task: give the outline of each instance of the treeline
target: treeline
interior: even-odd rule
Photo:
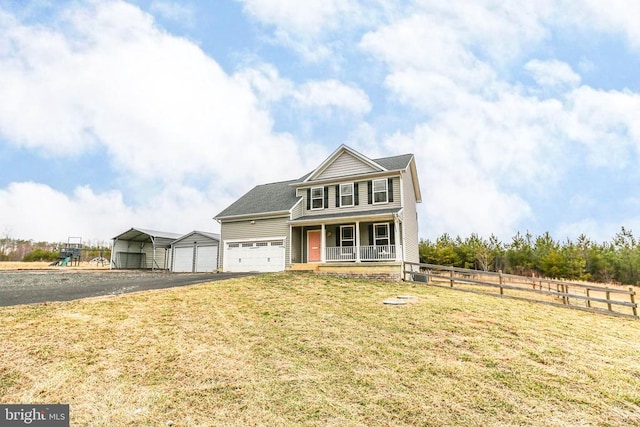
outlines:
[[[435,241],[420,240],[420,262],[488,271],[502,271],[509,274],[610,283],[615,282],[623,284],[640,285],[640,244],[631,231],[622,227],[610,242],[596,243],[582,234],[574,241],[570,239],[561,242],[553,239],[548,232],[535,237],[528,232],[524,235],[518,232],[509,243],[502,243],[493,235],[486,239],[474,234],[464,239],[444,234]]]
[[[66,243],[36,242],[32,240],[16,239],[8,236],[0,237],[0,261],[23,261],[27,262],[38,261],[52,261],[58,258],[61,250],[65,247]],[[83,245],[81,261],[88,261],[101,255],[109,260],[111,250],[110,243],[97,241],[93,242],[90,241]]]

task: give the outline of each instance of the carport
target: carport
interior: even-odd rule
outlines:
[[[131,228],[131,229],[113,238],[112,255],[112,260],[110,266],[113,269],[161,269],[168,270],[171,265],[171,246],[173,242],[182,236],[182,234],[137,228]]]

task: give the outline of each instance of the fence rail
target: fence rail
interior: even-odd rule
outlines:
[[[632,288],[622,289],[549,279],[512,275],[499,272],[489,272],[429,264],[404,262],[403,275],[405,280],[427,283],[436,286],[444,286],[461,288],[486,294],[515,299],[531,301],[564,307],[638,319],[638,306],[635,300],[636,291]],[[495,291],[490,292],[487,287]]]
[[[326,248],[326,262],[337,261],[356,261],[358,254],[361,261],[387,261],[396,259],[396,245],[379,245],[375,246],[353,246],[331,247]]]

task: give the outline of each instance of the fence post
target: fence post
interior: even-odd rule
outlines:
[[[502,270],[498,270],[499,275],[500,295],[502,295],[504,294],[503,283],[503,275]]]
[[[629,286],[630,296],[630,300],[632,304],[633,315],[636,317],[638,316],[637,313],[637,307],[635,304],[635,300],[634,295],[635,297],[635,292],[634,288],[630,287]]]
[[[591,308],[590,293],[590,289],[588,288],[586,288],[586,291],[587,301],[586,301],[588,309],[589,308]]]
[[[566,302],[567,305],[570,305],[569,294],[569,287],[566,283],[564,286]]]
[[[612,311],[612,309],[610,299],[610,291],[606,291],[606,298],[608,306],[608,310],[611,311]]]
[[[452,268],[450,271],[450,287],[453,287],[454,281],[453,276],[454,278],[454,272]]]

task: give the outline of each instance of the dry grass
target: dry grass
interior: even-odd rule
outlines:
[[[469,426],[624,426],[640,424],[640,322],[412,284],[392,284],[300,274],[273,274],[181,288],[62,303],[0,308],[0,353],[0,403],[70,403],[72,425],[111,426],[117,425],[160,426],[172,421],[176,426],[259,425],[279,426],[302,425],[360,426],[380,425]],[[381,301],[399,294],[417,295],[415,302],[402,306],[385,306]]]
[[[49,266],[50,262],[22,262],[0,261],[0,271],[15,270],[61,270],[65,271],[78,270],[109,270],[109,264],[102,265],[90,264],[87,262],[83,262],[76,266],[64,266],[66,267]]]

